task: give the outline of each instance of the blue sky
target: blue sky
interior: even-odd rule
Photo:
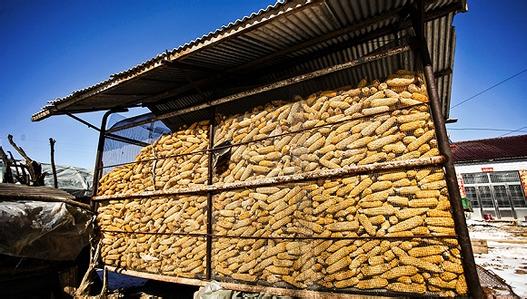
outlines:
[[[124,70],[144,61],[167,49],[174,48],[231,21],[264,7],[273,1],[54,1],[3,1],[0,6],[0,144],[8,148],[6,136],[10,132],[35,160],[49,162],[48,137],[56,138],[56,163],[93,168],[98,133],[65,116],[54,117],[35,123],[30,122],[30,116],[44,105],[46,100],[64,96],[75,90],[83,88],[108,78],[110,74]],[[452,103],[453,105],[527,67],[526,41],[527,29],[524,15],[527,8],[527,1],[507,1],[505,6],[498,1],[485,0],[469,1],[469,13],[456,15],[457,44]],[[452,110],[451,117],[459,119],[457,124],[449,125],[449,128],[474,128],[517,129],[527,125],[527,96],[523,88],[527,82],[527,72]],[[507,132],[483,131],[452,131],[451,139],[455,141],[499,136]],[[100,123],[101,113],[83,114],[84,118],[94,123]]]

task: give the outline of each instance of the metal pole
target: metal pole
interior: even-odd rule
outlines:
[[[211,281],[212,275],[212,236],[213,232],[212,225],[212,218],[213,192],[208,190],[207,195],[207,221],[206,254],[206,279]],[[214,139],[215,117],[215,110],[213,107],[210,112],[209,135],[208,165],[208,175],[207,184],[212,186],[213,182],[213,155]]]
[[[98,144],[95,162],[92,189],[93,187],[92,193],[92,197],[96,195],[100,178],[102,173],[102,159],[104,147],[106,127],[107,125],[107,120],[110,114],[114,113],[112,110],[108,110],[103,116],[101,122],[101,126],[99,130],[99,135]],[[93,210],[95,209],[95,201],[91,200],[90,204]]]
[[[440,153],[446,158],[444,165],[446,180],[450,201],[453,213],[453,218],[458,241],[462,253],[463,267],[468,289],[469,295],[475,298],[483,298],[483,294],[477,272],[470,239],[461,201],[457,179],[453,163],[451,150],[445,124],[445,120],[442,114],[441,104],[432,67],[432,63],[424,34],[424,1],[422,0],[417,2],[417,10],[413,13],[414,28],[417,38],[417,49],[419,57],[424,69],[424,73],[429,99],[432,116],[436,132],[436,136]]]
[[[52,171],[53,178],[54,182],[54,188],[58,188],[58,184],[56,168],[54,156],[55,156],[54,153],[55,153],[54,146],[56,142],[57,141],[52,138],[49,138],[50,146],[50,160]]]

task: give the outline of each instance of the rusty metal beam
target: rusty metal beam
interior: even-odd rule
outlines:
[[[210,192],[219,192],[229,190],[262,187],[260,186],[280,185],[310,181],[363,174],[365,173],[378,172],[399,169],[404,169],[417,168],[440,165],[444,163],[445,159],[442,155],[430,157],[407,160],[398,160],[362,165],[347,166],[342,168],[326,170],[315,172],[302,173],[284,176],[259,179],[255,180],[230,183],[218,183],[210,185],[203,185],[198,187],[186,188],[169,191],[150,191],[137,194],[121,194],[96,196],[92,199],[98,201],[137,198],[145,198],[164,195],[196,194]]]
[[[417,44],[416,53],[424,69],[424,74],[430,102],[431,113],[436,133],[439,150],[444,159],[445,178],[449,195],[450,202],[452,209],[452,214],[455,225],[455,229],[462,254],[463,267],[469,293],[474,298],[483,298],[483,294],[477,272],[470,239],[460,195],[448,137],[445,124],[445,120],[442,114],[440,99],[432,66],[432,62],[424,34],[425,30],[424,11],[424,0],[419,0],[416,4],[415,10],[413,12],[413,25],[416,36]]]

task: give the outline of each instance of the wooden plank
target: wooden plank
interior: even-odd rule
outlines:
[[[218,282],[224,289],[248,292],[265,293],[275,295],[296,297],[303,298],[309,298],[326,299],[335,298],[339,299],[366,298],[395,298],[395,297],[364,295],[337,293],[319,291],[290,289],[264,286],[242,284],[238,283]],[[204,286],[210,281],[193,278],[187,278],[156,274],[123,269],[111,266],[105,266],[106,270],[122,274],[142,278],[174,283],[198,286]]]
[[[474,254],[487,254],[488,252],[488,247],[487,240],[473,239],[472,238],[471,242]]]

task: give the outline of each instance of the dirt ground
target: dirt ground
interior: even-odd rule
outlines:
[[[468,220],[470,236],[472,240],[486,240],[488,247],[488,253],[475,254],[475,263],[496,274],[507,282],[513,289],[516,294],[522,298],[527,298],[527,225],[521,226],[513,224],[509,222],[486,222],[482,221]]]

